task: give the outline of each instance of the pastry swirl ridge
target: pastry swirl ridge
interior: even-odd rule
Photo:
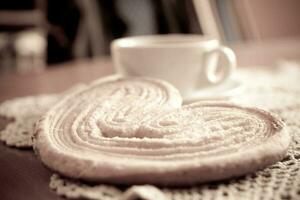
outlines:
[[[161,80],[142,78],[110,78],[97,81],[80,91],[64,98],[44,115],[37,125],[34,140],[34,148],[44,163],[49,167],[67,176],[93,181],[98,181],[110,183],[135,184],[143,183],[161,185],[186,185],[209,181],[218,180],[241,175],[251,172],[280,160],[286,152],[290,141],[290,137],[283,128],[284,123],[268,112],[254,108],[242,107],[234,104],[221,102],[200,102],[188,105],[182,106],[182,99],[178,91],[171,85]]]

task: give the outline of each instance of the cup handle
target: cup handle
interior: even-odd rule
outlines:
[[[207,57],[204,69],[208,81],[212,84],[219,84],[227,80],[232,74],[232,73],[236,67],[236,58],[235,54],[232,49],[229,48],[224,46],[220,46],[216,48],[208,51],[207,53]],[[219,57],[220,55],[225,57],[224,58],[225,62],[220,65],[219,62]],[[214,58],[213,60],[214,56],[216,56],[215,59]]]

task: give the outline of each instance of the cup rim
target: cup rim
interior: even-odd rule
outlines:
[[[201,47],[208,46],[212,44],[219,44],[219,40],[215,37],[197,34],[158,34],[154,35],[149,35],[135,36],[125,37],[113,40],[111,44],[111,48],[172,48],[193,47]],[[177,42],[171,43],[176,40]],[[180,40],[180,42],[177,41]]]

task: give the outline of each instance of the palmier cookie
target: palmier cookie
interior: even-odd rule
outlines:
[[[283,128],[283,123],[271,114],[259,109],[243,107],[229,103],[217,102],[201,102],[181,107],[182,100],[177,90],[167,83],[153,79],[133,78],[121,79],[106,79],[98,81],[79,92],[65,98],[52,108],[38,123],[35,136],[35,149],[41,159],[47,166],[64,175],[75,178],[106,183],[127,184],[187,185],[239,176],[259,169],[280,160],[286,152],[290,141],[290,137]]]

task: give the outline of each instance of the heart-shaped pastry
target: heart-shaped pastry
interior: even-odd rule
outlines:
[[[290,137],[285,130],[281,121],[268,112],[259,109],[243,107],[229,103],[219,102],[199,102],[181,107],[182,100],[180,95],[174,87],[162,80],[139,78],[109,78],[99,80],[82,90],[63,99],[41,118],[36,128],[34,139],[34,147],[43,162],[50,168],[67,176],[92,181],[98,181],[107,183],[128,184],[186,185],[238,176],[254,171],[282,159],[287,150],[290,141]]]

